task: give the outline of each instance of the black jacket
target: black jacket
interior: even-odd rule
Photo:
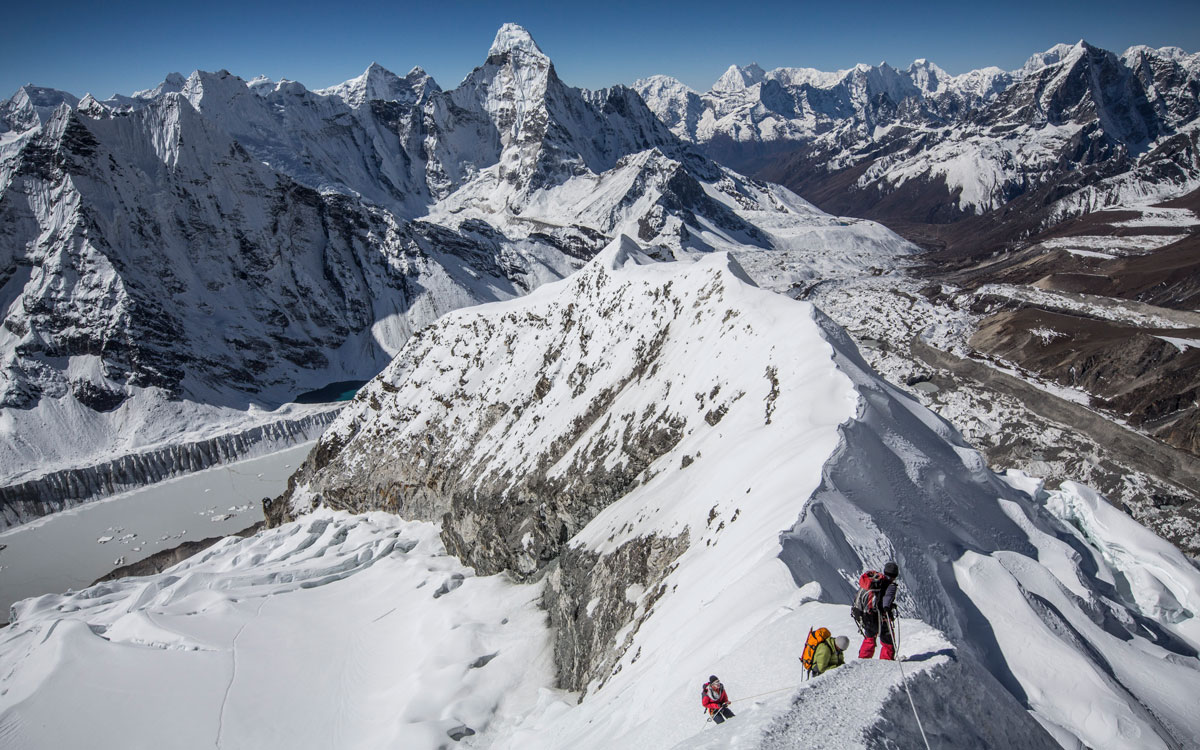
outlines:
[[[895,580],[889,579],[884,591],[882,598],[878,602],[878,609],[882,612],[889,612],[894,608],[897,595],[897,584]]]

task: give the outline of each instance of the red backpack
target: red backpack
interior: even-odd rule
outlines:
[[[875,611],[878,607],[879,599],[879,593],[888,579],[884,574],[873,570],[868,570],[861,575],[859,581],[859,589],[856,594],[852,608],[851,613],[854,620],[861,630],[863,626],[863,618],[866,613]]]

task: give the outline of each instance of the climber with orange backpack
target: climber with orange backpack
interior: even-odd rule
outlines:
[[[864,572],[859,580],[859,588],[852,607],[851,613],[864,638],[858,658],[867,659],[873,658],[877,637],[881,642],[880,659],[895,659],[894,633],[892,629],[899,574],[898,564],[890,561],[885,564],[883,573],[871,570]]]
[[[802,655],[800,659],[806,670],[806,677],[813,677],[845,663],[844,652],[849,644],[849,639],[844,636],[832,637],[831,632],[826,628],[822,627],[815,629],[811,629]]]

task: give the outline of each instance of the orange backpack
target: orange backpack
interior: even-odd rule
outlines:
[[[815,655],[817,646],[831,637],[831,632],[824,627],[814,629],[810,629],[804,650],[800,660],[805,669],[807,674],[811,676],[815,667]]]

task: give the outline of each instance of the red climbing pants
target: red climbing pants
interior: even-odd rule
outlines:
[[[864,617],[863,623],[865,636],[859,652],[859,659],[869,659],[874,656],[877,635],[882,643],[880,653],[880,659],[894,660],[895,656],[893,636],[889,621],[885,618],[881,620],[877,617]]]

